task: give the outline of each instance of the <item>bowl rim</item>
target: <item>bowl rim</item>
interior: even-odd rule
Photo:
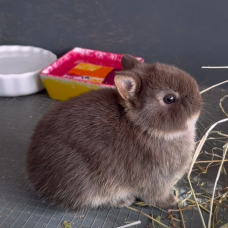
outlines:
[[[47,64],[49,65],[56,61],[57,60],[57,56],[52,52],[43,48],[33,46],[25,45],[0,45],[0,55],[1,53],[1,52],[6,51],[12,52],[15,50],[19,50],[25,52],[32,52],[36,53],[41,52],[39,53],[47,54],[48,57],[49,55],[49,59],[52,59],[50,63]],[[34,71],[28,71],[23,73],[5,74],[0,73],[0,78],[5,78],[9,79],[16,78],[20,76],[20,78],[25,78],[30,77],[30,76],[39,74],[42,70],[46,68],[47,67],[43,67],[42,69]]]

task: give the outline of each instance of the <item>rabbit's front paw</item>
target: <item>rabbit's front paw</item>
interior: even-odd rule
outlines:
[[[163,200],[158,202],[157,201],[157,206],[162,207],[166,207],[175,205],[179,200],[178,199],[175,195],[171,194],[169,194],[169,196]]]
[[[133,196],[128,196],[128,197],[121,199],[118,200],[111,203],[110,204],[111,207],[118,207],[116,208],[126,207],[132,205],[135,201],[135,197]]]

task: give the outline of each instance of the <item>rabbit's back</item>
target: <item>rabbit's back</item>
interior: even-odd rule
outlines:
[[[114,89],[107,89],[89,93],[60,104],[48,113],[44,117],[37,126],[32,137],[32,141],[27,154],[27,164],[28,178],[31,185],[41,196],[53,202],[58,199],[57,205],[64,207],[76,208],[86,204],[91,190],[91,198],[94,192],[96,192],[102,195],[102,191],[109,191],[108,195],[112,195],[113,192],[124,191],[119,189],[120,184],[122,188],[129,189],[129,184],[123,169],[133,169],[127,166],[128,161],[134,158],[134,152],[135,148],[131,125],[125,118],[123,114],[123,108],[118,104],[117,93]],[[133,152],[130,158],[128,151]],[[75,202],[75,198],[80,199]]]

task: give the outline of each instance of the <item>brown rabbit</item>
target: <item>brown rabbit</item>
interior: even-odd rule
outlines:
[[[28,178],[32,187],[39,195],[58,207],[78,210],[86,208],[103,206],[120,207],[127,206],[133,203],[136,197],[140,198],[149,204],[156,204],[164,207],[177,203],[177,198],[169,193],[170,188],[176,180],[181,178],[187,170],[190,164],[194,147],[195,125],[201,110],[201,98],[196,81],[188,74],[176,67],[163,64],[149,64],[141,63],[129,55],[124,55],[121,61],[123,70],[115,76],[115,84],[117,89],[104,89],[87,93],[58,104],[55,108],[45,115],[36,128],[27,155],[27,166]]]

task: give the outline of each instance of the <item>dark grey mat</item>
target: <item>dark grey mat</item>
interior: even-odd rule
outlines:
[[[0,227],[7,228],[7,227],[30,228],[34,227],[39,228],[45,227],[52,228],[61,227],[61,223],[65,220],[72,223],[72,227],[76,227],[85,228],[89,227],[96,228],[113,228],[123,225],[128,221],[134,221],[141,220],[141,224],[136,227],[149,228],[154,226],[149,219],[138,213],[125,208],[120,210],[116,209],[104,209],[85,211],[77,213],[57,210],[41,200],[34,194],[30,191],[26,181],[25,169],[24,165],[25,155],[29,143],[29,139],[34,127],[43,114],[47,112],[57,101],[50,99],[45,91],[37,94],[29,96],[13,98],[0,98]],[[204,96],[209,104],[207,115],[211,120],[206,122],[207,125],[224,117],[218,107],[218,101],[224,92],[218,90],[211,92]],[[196,209],[183,212],[186,223],[186,227],[201,227],[198,211]],[[137,209],[155,217],[161,216],[161,222],[171,227],[170,220],[164,220],[167,214],[155,208],[141,207],[136,207]],[[202,175],[200,181],[206,181],[208,190],[210,191],[214,181],[216,168],[211,170],[206,175]],[[185,198],[186,187],[187,185],[185,180],[178,182],[178,186],[181,196]],[[228,220],[228,212],[225,210],[218,213],[219,218]],[[227,186],[226,177],[222,179],[221,186]],[[222,129],[228,133],[228,124],[224,125]],[[179,218],[179,213],[175,212],[176,218]],[[208,213],[204,213],[205,219]],[[154,227],[158,227],[155,223]],[[177,221],[177,226],[180,226]]]

